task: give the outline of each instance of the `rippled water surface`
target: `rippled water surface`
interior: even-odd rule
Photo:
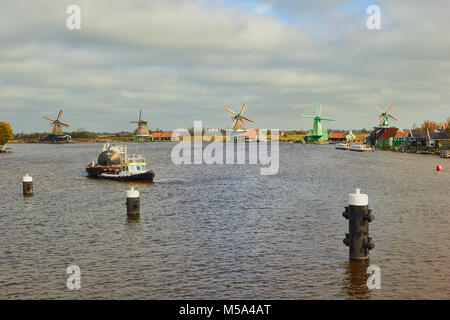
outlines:
[[[223,299],[377,299],[450,298],[450,212],[450,161],[433,156],[387,152],[363,153],[335,150],[333,146],[295,145],[280,144],[280,169],[278,175],[262,176],[258,165],[173,165],[170,156],[174,143],[139,143],[139,150],[147,159],[156,176],[153,184],[134,184],[141,193],[141,214],[138,220],[127,220],[124,194],[131,184],[87,179],[83,168],[90,161],[96,158],[101,148],[100,144],[41,145],[12,145],[13,153],[0,155],[0,299]],[[369,204],[376,218],[369,228],[376,246],[366,263],[349,263],[348,248],[341,242],[348,228],[348,221],[341,216],[347,201],[347,196],[356,186],[369,195]],[[366,286],[366,268],[370,263],[381,267],[381,289],[369,291]],[[81,290],[66,289],[66,268],[73,263],[81,268]],[[34,177],[34,197],[22,197],[22,177],[26,172]],[[434,169],[440,163],[445,169],[439,173]],[[135,151],[137,144],[129,143],[128,150]]]

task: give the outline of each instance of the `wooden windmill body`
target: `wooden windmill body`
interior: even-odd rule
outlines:
[[[51,128],[48,135],[44,138],[41,140],[45,141],[56,142],[68,141],[72,138],[68,135],[65,135],[62,130],[62,127],[69,127],[69,125],[61,122],[62,112],[64,111],[60,110],[56,119],[51,118],[44,115],[44,119],[51,121]]]
[[[141,141],[145,139],[146,138],[150,137],[150,135],[148,129],[148,122],[141,119],[142,110],[140,110],[139,115],[138,121],[130,121],[130,123],[136,123],[138,124],[138,128],[136,130],[134,134],[136,137],[137,141]]]

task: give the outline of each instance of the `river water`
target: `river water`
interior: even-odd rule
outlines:
[[[139,219],[128,219],[126,213],[126,191],[131,184],[85,178],[84,166],[97,157],[102,145],[81,143],[61,145],[40,144],[12,145],[12,153],[0,155],[0,299],[450,299],[450,161],[433,156],[380,151],[363,153],[336,150],[330,145],[280,144],[280,162],[278,175],[260,175],[260,165],[173,165],[170,155],[175,143],[128,143],[129,152],[139,148],[157,176],[152,184],[133,184],[141,194],[141,214]],[[349,195],[357,187],[367,194],[375,219],[369,226],[375,245],[367,262],[348,262],[348,249],[342,241],[348,229],[348,221],[341,216]],[[81,289],[69,290],[66,286],[66,267],[77,264],[81,270]],[[377,265],[381,271],[381,289],[369,290],[366,285],[368,265]],[[22,194],[22,176],[28,172],[34,179],[34,196],[25,199]],[[445,168],[440,173],[435,170],[437,163]]]

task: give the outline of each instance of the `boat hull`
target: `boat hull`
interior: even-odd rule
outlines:
[[[336,144],[335,148],[339,150],[348,150],[350,149],[350,145],[349,144],[345,144],[339,143],[337,144]]]
[[[370,147],[365,145],[350,145],[350,151],[365,152],[372,151],[374,150]]]
[[[139,173],[128,174],[124,174],[120,172],[113,170],[118,170],[118,168],[114,167],[107,168],[103,167],[95,167],[89,166],[85,168],[87,173],[88,173],[88,177],[92,178],[101,179],[105,179],[124,182],[132,181],[139,182],[153,182],[154,174],[152,170]]]

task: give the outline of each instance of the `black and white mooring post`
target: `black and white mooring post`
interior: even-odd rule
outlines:
[[[28,196],[34,195],[33,194],[33,178],[27,174],[25,175],[27,176],[23,176],[23,195]]]
[[[127,215],[136,216],[140,214],[140,200],[139,191],[136,190],[135,191],[133,187],[131,189],[127,191],[126,196],[127,194],[127,200],[126,204],[127,206]]]
[[[350,260],[358,260],[367,259],[369,256],[369,250],[374,249],[374,244],[372,240],[369,236],[369,223],[373,221],[374,217],[371,209],[368,208],[368,198],[367,194],[361,194],[360,189],[356,189],[354,194],[350,194],[348,199],[349,205],[343,213],[344,217],[349,220],[349,231],[343,241],[346,246],[349,246],[349,254]]]

